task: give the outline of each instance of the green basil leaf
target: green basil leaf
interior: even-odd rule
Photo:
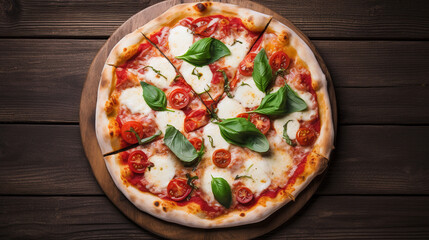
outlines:
[[[233,98],[233,97],[230,91],[230,87],[228,78],[224,70],[223,69],[219,69],[218,71],[217,69],[217,72],[221,72],[223,76],[224,80],[224,91],[229,98]]]
[[[210,64],[227,55],[230,55],[231,53],[225,44],[218,40],[213,38],[205,38],[199,40],[193,44],[191,46],[184,55],[178,56],[175,58],[181,59],[195,66],[200,67]]]
[[[212,175],[211,187],[215,198],[220,204],[226,208],[229,208],[231,204],[232,198],[232,194],[230,186],[226,180],[220,177],[215,179]]]
[[[286,84],[286,85],[280,88],[277,92],[269,94],[263,98],[259,107],[252,112],[260,113],[267,115],[273,115],[277,116],[304,110],[308,107],[304,100],[300,98],[296,92],[292,90],[290,86]]]
[[[287,94],[287,89],[285,86],[280,88],[277,92],[266,95],[262,100],[260,106],[259,104],[258,108],[251,112],[254,112],[267,115],[281,115],[286,113],[287,111],[287,99],[288,101]]]
[[[221,135],[228,143],[248,148],[256,152],[265,152],[269,150],[269,144],[267,139],[264,134],[259,131],[254,124],[250,122],[243,118],[230,118],[217,123],[219,127]]]
[[[231,53],[227,46],[219,40],[213,38],[213,42],[212,40],[210,51],[211,55],[211,59],[209,63],[208,64],[212,63],[223,57],[231,54]]]
[[[199,156],[199,155],[194,147],[184,135],[178,130],[173,126],[169,125],[165,131],[164,140],[165,145],[183,162],[188,165],[188,164],[192,164]]]
[[[262,48],[260,52],[257,55],[254,60],[254,67],[253,71],[252,76],[256,85],[260,91],[265,92],[266,92],[267,88],[270,84],[272,80],[273,76],[271,67],[264,49]]]
[[[137,132],[136,132],[134,128],[131,127],[129,131],[125,131],[128,132],[130,132],[134,134],[138,141],[139,145],[143,145],[147,143],[151,142],[156,139],[156,138],[162,134],[163,133],[159,130],[153,135],[149,137],[142,139],[140,137]]]
[[[167,104],[167,99],[165,93],[160,89],[152,85],[145,82],[140,82],[141,85],[143,90],[143,97],[148,106],[152,109],[156,111],[171,111],[166,108]]]
[[[306,108],[307,110],[307,105],[303,99],[299,97],[297,93],[288,85],[286,83],[285,87],[287,88],[287,95],[288,101],[287,99],[286,109],[287,107],[286,113],[291,113],[305,110]]]
[[[288,145],[292,146],[296,146],[296,142],[295,144],[289,137],[287,133],[287,126],[290,121],[293,121],[291,120],[290,120],[286,122],[283,127],[283,137]]]

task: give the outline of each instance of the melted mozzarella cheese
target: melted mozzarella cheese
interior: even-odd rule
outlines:
[[[217,115],[221,118],[235,118],[238,114],[246,112],[245,108],[237,101],[228,97],[226,97],[220,101],[218,105],[218,111]]]
[[[262,158],[262,162],[268,167],[268,172],[267,172],[270,177],[272,185],[280,187],[284,187],[287,183],[288,179],[286,176],[288,171],[293,165],[293,160],[291,156],[287,152],[282,149],[277,149],[268,155],[264,155]]]
[[[241,178],[244,184],[257,196],[270,186],[271,182],[271,179],[269,175],[270,171],[269,165],[266,160],[261,158],[260,154],[256,154],[245,161],[244,165],[245,169],[240,175],[244,175],[251,176],[251,178]]]
[[[290,120],[292,121],[288,123],[287,128],[287,134],[291,140],[296,138],[296,134],[300,126],[299,121],[298,123],[297,116],[301,115],[298,113],[293,113],[285,116],[281,118],[274,120],[274,128],[276,131],[278,135],[283,136],[284,132],[284,124]]]
[[[186,52],[193,43],[194,36],[191,32],[191,30],[183,26],[180,25],[170,30],[170,33],[168,38],[168,42],[170,50],[170,53],[174,56],[179,56],[185,54]]]
[[[130,88],[123,90],[119,98],[119,102],[127,107],[133,114],[137,113],[146,114],[150,113],[152,111],[150,107],[148,106],[143,98],[143,91],[141,87],[133,87],[135,88]]]
[[[219,168],[213,165],[206,168],[205,169],[201,179],[201,188],[202,192],[206,195],[208,201],[212,203],[217,203],[217,205],[221,205],[215,200],[212,190],[211,185],[212,177],[217,178],[215,177],[220,177],[226,180],[229,184],[231,186],[234,180],[230,171],[226,168]]]
[[[298,95],[306,102],[307,106],[307,110],[300,112],[302,120],[307,121],[311,119],[317,113],[315,109],[315,102],[312,101],[313,97],[313,96],[311,93],[307,92],[298,92]]]
[[[211,159],[212,152],[216,149],[229,149],[230,144],[226,142],[220,133],[219,127],[217,124],[209,123],[204,127],[203,132],[204,143],[206,147],[206,152],[210,157]],[[208,136],[210,136],[213,140],[213,145],[214,147],[211,146],[210,140]]]
[[[231,55],[229,55],[224,58],[225,62],[224,61],[225,66],[229,66],[233,68],[237,68],[239,64],[244,58],[249,50],[250,47],[248,42],[243,38],[239,38],[237,39],[231,43],[231,45],[226,44],[231,53]]]
[[[209,67],[210,66],[196,67],[184,61],[180,67],[180,71],[187,82],[197,93],[201,93],[208,89],[210,85],[211,81],[213,77],[213,74]],[[201,75],[199,79],[197,75]]]
[[[235,93],[234,98],[235,99],[240,102],[242,106],[249,108],[255,107],[260,105],[261,102],[265,95],[264,93],[259,90],[256,86],[252,77],[248,77],[244,79],[243,79],[240,84],[239,84]]]
[[[171,179],[175,176],[177,160],[170,154],[166,155],[168,156],[162,155],[155,155],[149,158],[149,161],[153,163],[154,165],[150,170],[147,168],[144,175],[146,180],[148,181],[148,188],[152,188],[156,192],[160,192],[167,187]]]
[[[163,88],[167,88],[174,79],[176,75],[175,69],[174,68],[167,59],[166,59],[162,57],[155,57],[149,59],[147,65],[145,66],[150,66],[153,68],[147,67],[145,70],[143,77],[149,81],[155,86],[162,89]],[[160,75],[161,74],[167,78],[167,79],[161,76],[153,70],[155,70],[160,71]]]
[[[156,118],[155,120],[157,124],[159,129],[165,134],[165,131],[167,127],[167,124],[173,126],[180,131],[184,131],[184,123],[185,115],[182,111],[178,110],[173,111],[175,112],[163,111],[157,111],[156,114]]]

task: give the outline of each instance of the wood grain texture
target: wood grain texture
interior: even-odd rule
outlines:
[[[429,195],[429,184],[427,180],[427,175],[429,150],[426,143],[415,136],[429,136],[429,126],[340,126],[338,132],[338,139],[335,154],[330,164],[328,173],[318,192],[319,195],[334,195],[349,194],[353,195],[372,194],[384,195],[389,194],[422,194]],[[28,125],[2,124],[0,130],[0,195],[99,195],[103,194],[95,180],[82,150],[78,126],[58,125]]]
[[[286,1],[266,0],[256,1],[276,11],[281,15],[290,20],[307,35],[311,38],[346,38],[421,39],[429,39],[429,13],[428,2],[421,0],[401,0],[392,2],[387,0],[369,1],[356,0],[344,2],[340,0],[330,1],[328,5],[325,1],[311,0],[307,1],[293,0]],[[107,37],[126,20],[139,11],[160,1],[156,0],[140,0],[128,1],[122,0],[107,3],[99,0],[87,1],[82,0],[66,1],[59,1],[1,0],[0,19],[0,36],[5,36],[74,37]]]
[[[429,99],[428,87],[429,81],[429,70],[426,66],[426,61],[429,57],[429,44],[425,42],[402,42],[338,41],[313,41],[326,61],[336,88],[340,116],[339,123],[356,124],[369,123],[404,124],[408,123],[419,124],[429,123]],[[1,39],[0,44],[0,54],[4,60],[0,62],[0,101],[3,105],[0,109],[0,122],[78,122],[78,105],[84,80],[91,61],[105,40],[47,40]],[[381,93],[386,98],[379,98]],[[381,88],[368,89],[370,87],[379,87]],[[408,97],[397,97],[404,94]],[[396,89],[392,87],[406,87]],[[367,89],[356,89],[364,87]],[[351,89],[342,89],[346,87]]]
[[[304,209],[289,222],[285,224],[280,228],[258,239],[356,239],[360,238],[381,239],[408,239],[413,238],[426,239],[429,235],[429,223],[427,219],[429,212],[428,197],[385,197],[381,198],[369,196],[315,196]],[[13,197],[1,196],[0,201],[0,237],[12,239],[81,239],[121,239],[125,237],[135,239],[156,239],[157,237],[138,227],[127,219],[103,196],[83,197]]]

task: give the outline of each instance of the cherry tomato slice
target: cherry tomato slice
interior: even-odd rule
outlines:
[[[194,33],[204,37],[208,37],[212,35],[216,29],[218,24],[218,22],[216,22],[210,25],[210,22],[214,19],[210,17],[202,17],[197,19],[192,22],[192,26],[194,27]]]
[[[231,154],[228,150],[224,149],[218,149],[214,151],[212,155],[212,160],[215,165],[220,168],[225,168],[230,164],[231,160]]]
[[[250,202],[253,198],[254,196],[252,192],[249,188],[245,187],[241,187],[237,190],[236,194],[236,198],[238,202],[242,204],[246,204]]]
[[[191,188],[187,183],[187,180],[185,179],[179,178],[175,178],[170,181],[167,187],[167,192],[170,198],[175,201],[181,201],[185,199],[190,193],[192,189]]]
[[[250,117],[250,122],[251,122],[264,134],[266,134],[270,129],[271,125],[270,120],[268,116],[256,113],[252,113]]]
[[[192,111],[188,116],[187,115],[184,121],[184,127],[186,132],[190,132],[195,130],[208,124],[210,120],[209,116],[205,109],[200,109]]]
[[[198,152],[201,148],[202,144],[202,140],[200,138],[194,137],[196,138],[193,138],[189,140],[191,143],[196,149]]]
[[[181,109],[185,107],[189,104],[190,98],[188,93],[185,89],[181,88],[175,88],[168,96],[168,100],[172,108],[180,110]]]
[[[239,67],[239,71],[242,75],[247,76],[252,76],[254,63],[254,58],[255,58],[257,54],[255,53],[250,53],[240,62]]]
[[[269,63],[273,71],[275,72],[280,69],[282,68],[286,70],[290,63],[290,59],[287,54],[282,51],[276,51],[270,58]]]
[[[136,133],[137,132],[140,138],[143,138],[144,133],[143,128],[141,123],[134,121],[130,121],[125,123],[124,123],[121,128],[121,135],[124,140],[128,143],[130,144],[134,144],[138,142],[138,140],[133,132],[128,132],[132,127]]]
[[[241,113],[236,116],[238,118],[242,118],[249,119],[249,113]]]
[[[314,131],[308,128],[304,127],[303,127],[299,129],[296,134],[296,138],[298,142],[301,146],[308,146],[314,143],[315,139],[316,139],[316,135]]]
[[[151,164],[148,160],[147,155],[142,151],[138,150],[131,153],[128,158],[128,165],[132,172],[137,173],[144,173],[146,167],[150,166]]]

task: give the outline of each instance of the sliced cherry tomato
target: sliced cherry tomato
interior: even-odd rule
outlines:
[[[268,116],[256,113],[254,113],[250,115],[250,122],[251,122],[264,134],[266,134],[269,130],[271,126],[271,124],[270,120]]]
[[[179,178],[175,178],[170,181],[167,187],[167,192],[170,198],[175,201],[181,201],[185,199],[190,193],[192,189],[187,183],[187,180],[185,179]]]
[[[238,118],[242,118],[249,119],[249,113],[241,113],[236,116]]]
[[[190,132],[195,130],[208,124],[210,120],[209,116],[205,109],[200,109],[192,111],[188,116],[187,115],[184,121],[184,127],[186,132]]]
[[[242,204],[246,204],[250,202],[253,199],[254,195],[250,189],[246,187],[241,187],[237,190],[236,194],[236,198],[238,202]]]
[[[269,64],[270,64],[273,71],[275,72],[280,69],[282,68],[286,70],[290,63],[290,59],[287,54],[282,51],[277,51],[270,57]]]
[[[142,151],[138,150],[131,153],[128,158],[128,165],[130,168],[132,172],[139,173],[144,173],[145,169],[153,163],[148,162],[148,160],[147,155]]]
[[[224,149],[218,149],[214,151],[212,155],[212,160],[215,165],[220,168],[225,168],[230,164],[231,160],[231,154],[228,150]]]
[[[197,19],[192,22],[192,26],[194,27],[194,33],[204,37],[208,37],[212,35],[216,29],[218,24],[218,21],[214,23],[210,24],[213,19],[214,21],[214,18],[208,17],[202,17]]]
[[[128,143],[130,144],[134,144],[138,142],[138,140],[133,132],[129,132],[132,127],[139,136],[141,138],[143,138],[144,133],[143,128],[141,123],[134,121],[129,121],[122,125],[121,130],[121,135],[124,140]]]
[[[298,142],[301,146],[308,146],[314,143],[315,139],[316,139],[316,135],[314,131],[308,128],[304,127],[303,127],[299,129],[296,134],[296,138]]]
[[[254,58],[255,58],[257,54],[255,53],[250,53],[245,57],[239,65],[239,71],[242,75],[247,76],[252,76],[254,63]]]
[[[189,104],[190,98],[188,93],[185,89],[181,88],[175,88],[168,96],[168,100],[172,108],[177,109],[181,109],[185,107]]]
[[[193,138],[189,140],[191,143],[196,149],[198,152],[201,148],[202,144],[202,140],[200,138],[194,137],[196,138]]]

